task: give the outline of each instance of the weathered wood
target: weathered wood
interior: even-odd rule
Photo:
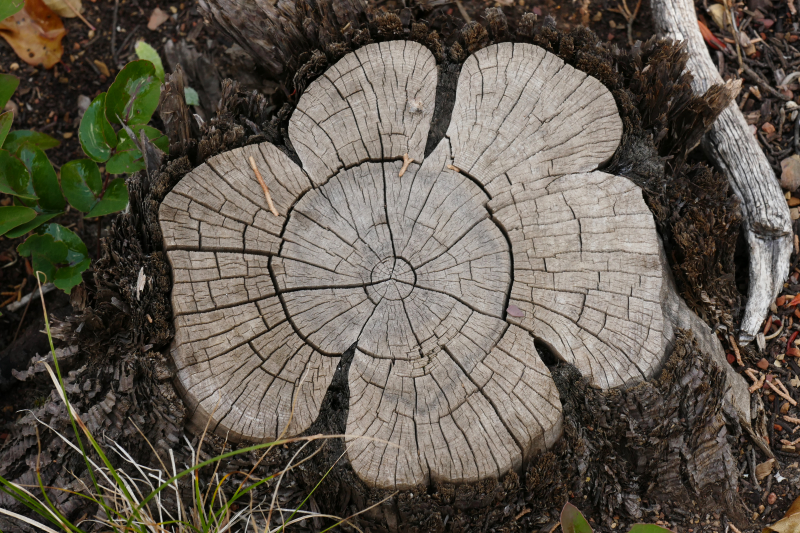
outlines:
[[[779,293],[788,274],[792,232],[789,210],[771,167],[734,100],[720,115],[703,141],[703,148],[729,180],[735,192],[741,200],[750,254],[750,282],[747,305],[741,325],[740,342],[749,342],[754,338],[774,299]],[[685,42],[689,52],[687,68],[693,75],[692,87],[697,94],[704,94],[712,85],[724,83],[717,68],[712,61],[699,29],[694,3],[690,0],[652,0],[653,17],[660,35]]]
[[[534,452],[555,444],[561,433],[561,405],[555,385],[533,342],[535,337],[603,389],[650,379],[661,367],[687,310],[674,311],[675,290],[667,284],[655,224],[638,187],[627,179],[597,171],[621,142],[622,126],[612,97],[604,85],[534,45],[506,43],[487,47],[468,59],[459,79],[449,135],[424,159],[437,75],[431,52],[417,43],[398,41],[369,45],[344,58],[307,88],[287,129],[304,169],[268,143],[219,154],[185,176],[161,204],[160,221],[172,269],[176,336],[172,352],[178,370],[176,378],[198,429],[210,421],[212,430],[237,440],[269,440],[284,432],[294,435],[310,427],[343,352],[355,349],[349,372],[350,402],[346,429],[350,464],[360,477],[375,487],[412,487],[436,481],[467,482],[498,476],[520,465]],[[247,160],[253,156],[281,216],[273,216]]]

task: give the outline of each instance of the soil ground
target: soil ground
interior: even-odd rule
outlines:
[[[114,75],[134,56],[133,45],[141,38],[159,50],[169,70],[163,48],[167,42],[186,43],[210,60],[219,74],[251,81],[261,91],[277,90],[277,86],[262,82],[230,40],[202,20],[195,1],[174,2],[151,0],[84,0],[85,15],[97,30],[91,30],[77,18],[63,20],[67,30],[62,61],[50,71],[32,67],[21,61],[4,41],[0,41],[0,71],[16,74],[22,80],[13,100],[18,109],[13,128],[43,131],[61,140],[61,146],[48,152],[56,168],[72,159],[84,157],[76,134],[81,115],[79,97],[92,98],[109,87]],[[796,81],[779,88],[778,83],[800,66],[800,21],[786,1],[750,0],[739,8],[741,27],[755,43],[755,53],[742,59],[759,78],[747,79],[738,101],[779,177],[783,160],[800,151],[798,142],[800,115],[793,119],[791,110],[765,86],[800,104],[800,84]],[[636,5],[615,0],[519,0],[446,2],[435,0],[429,4],[431,18],[441,15],[459,20],[469,18],[480,20],[485,7],[501,6],[511,20],[525,12],[554,16],[560,29],[567,30],[583,23],[610,45],[624,47],[653,35],[648,0]],[[791,444],[798,436],[800,410],[767,389],[753,392],[763,396],[771,445],[780,466],[759,484],[747,482],[754,458],[745,448],[737,466],[744,474],[740,487],[754,531],[781,518],[800,490],[799,445]],[[800,255],[796,246],[792,259],[791,274],[764,330],[768,342],[764,350],[749,349],[743,353],[745,369],[766,370],[783,381],[793,399],[800,400],[800,368],[787,353],[800,329],[800,311],[790,303],[800,292]],[[30,305],[13,312],[0,305],[0,364],[8,359],[22,360],[47,351],[46,338],[38,332],[43,328],[41,304],[33,298]],[[11,240],[0,237],[0,301],[15,301],[35,288],[30,263],[15,252],[22,239]],[[50,391],[17,383],[0,391],[0,447],[9,434],[3,428]],[[98,237],[103,235],[112,217],[87,221],[74,211],[57,220],[80,234],[95,259],[99,249]],[[722,531],[719,514],[695,515],[689,510],[678,510],[671,516],[658,516],[679,531]],[[738,77],[739,63],[732,45],[723,53],[711,50],[725,78]],[[69,298],[56,290],[46,296],[49,313],[62,317],[69,311]],[[731,36],[715,25],[702,0],[697,5],[702,19],[724,44]],[[155,31],[146,27],[155,7],[171,16]],[[405,0],[380,0],[380,9],[395,10],[405,7]],[[636,17],[629,20],[622,13],[636,10]],[[742,293],[746,291],[745,276],[740,276]],[[6,205],[11,199],[0,195],[0,204]],[[746,272],[746,262],[741,262],[738,273]],[[800,232],[800,225],[795,220],[795,233]],[[733,349],[725,338],[725,344],[733,355]]]

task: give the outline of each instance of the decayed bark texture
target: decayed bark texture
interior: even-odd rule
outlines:
[[[722,371],[677,331],[674,355],[660,381],[641,384],[630,391],[599,392],[568,363],[549,368],[564,406],[565,439],[555,452],[532,456],[519,476],[512,471],[500,479],[460,485],[436,484],[430,489],[401,492],[394,500],[355,520],[358,526],[378,531],[442,531],[446,528],[534,530],[556,520],[565,499],[575,497],[606,527],[641,520],[656,502],[665,511],[709,503],[694,512],[720,512],[720,502],[736,506],[736,475],[727,468],[736,439],[724,438],[725,426],[738,437],[737,416],[723,417],[731,408],[721,381]],[[170,340],[169,272],[156,213],[164,197],[183,176],[215,154],[269,140],[298,164],[299,160],[286,142],[288,121],[295,104],[238,91],[235,83],[225,82],[217,116],[200,128],[193,122],[173,128],[171,157],[151,176],[133,176],[131,212],[118,218],[94,278],[87,277],[87,291],[75,301],[77,314],[59,326],[62,342],[81,347],[74,356],[75,384],[68,392],[82,414],[90,409],[104,427],[122,427],[131,415],[160,451],[175,449],[177,465],[188,462],[175,425],[165,431],[162,420],[171,419],[179,426],[184,404],[175,396],[164,410],[161,391],[171,390],[165,342]],[[606,170],[641,182],[663,233],[670,258],[679,284],[696,310],[700,298],[684,280],[695,275],[712,298],[702,301],[708,322],[732,314],[736,301],[721,297],[726,278],[709,269],[693,270],[695,263],[719,264],[728,275],[732,248],[718,240],[720,219],[734,238],[737,230],[735,200],[706,209],[689,210],[681,197],[655,194],[662,189],[682,191],[691,185],[685,167],[664,165],[660,157],[685,153],[686,139],[698,138],[715,116],[720,94],[694,97],[680,73],[686,55],[673,44],[650,42],[634,50],[611,55],[586,29],[564,34],[530,16],[523,17],[516,29],[505,33],[473,25],[458,34],[452,47],[445,47],[425,24],[388,15],[396,24],[368,25],[369,37],[378,41],[393,37],[382,30],[390,26],[425,43],[441,64],[440,89],[454,83],[466,54],[491,44],[493,39],[533,42],[597,78],[612,91],[625,126],[622,144]],[[310,506],[344,516],[378,501],[386,494],[366,488],[346,462],[340,461],[314,495]],[[35,419],[28,417],[20,421],[0,456],[3,476],[32,484],[32,465],[36,464]],[[342,433],[346,426],[350,392],[347,380],[350,359],[344,357],[310,432]],[[295,509],[344,450],[334,441],[306,470],[288,472],[280,489],[278,504]],[[62,459],[43,472],[45,484],[83,474],[80,461],[47,430],[41,430],[42,449]],[[298,91],[353,45],[349,40],[311,58],[296,75]],[[68,422],[55,394],[33,413],[68,434]],[[297,448],[276,449],[254,474],[264,476],[284,466]],[[167,86],[166,110],[178,117],[189,116],[176,82]],[[123,441],[138,460],[153,461],[148,448],[129,427]],[[95,511],[84,507],[81,500],[59,494],[57,505],[75,518]],[[691,246],[692,239],[675,240],[669,233],[682,225],[697,242],[715,240],[717,248]],[[439,93],[433,115],[449,123],[448,95]],[[709,172],[704,186],[725,198],[725,181]],[[253,455],[228,465],[231,470],[248,470],[259,458]],[[137,291],[137,276],[142,270],[146,276],[144,291]],[[136,364],[126,370],[114,371],[125,361]],[[106,392],[114,394],[117,408],[106,401]],[[427,140],[431,151],[438,143],[436,136]]]
[[[225,32],[232,36],[240,45],[254,57],[270,76],[277,78],[287,71],[295,71],[301,67],[300,58],[314,50],[324,49],[336,42],[344,41],[343,34],[357,32],[364,21],[368,5],[367,0],[322,0],[310,4],[305,1],[281,0],[274,2],[235,2],[212,0],[200,0],[199,4]]]
[[[736,194],[741,198],[750,255],[750,281],[747,306],[741,325],[740,341],[748,342],[754,338],[774,298],[780,291],[788,273],[792,231],[788,208],[772,169],[736,104],[732,102],[721,113],[704,139],[703,146],[708,155],[728,177]],[[692,86],[697,94],[704,94],[712,85],[724,83],[718,70],[711,60],[699,29],[694,4],[691,0],[654,0],[652,4],[653,16],[660,34],[686,43],[689,54],[687,68],[693,75]]]

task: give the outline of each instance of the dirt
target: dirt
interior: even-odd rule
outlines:
[[[79,19],[65,19],[64,59],[51,72],[32,68],[19,61],[5,42],[0,42],[0,71],[16,73],[22,80],[14,99],[20,110],[13,127],[44,131],[62,140],[62,146],[48,152],[55,166],[83,156],[76,136],[79,119],[78,96],[92,97],[108,88],[115,73],[133,57],[133,46],[140,37],[162,51],[167,39],[177,43],[187,41],[210,61],[219,75],[234,75],[267,94],[269,103],[278,105],[292,89],[278,80],[264,82],[228,39],[203,22],[193,2],[161,3],[148,0],[120,0],[115,18],[115,2],[84,0],[90,22],[97,27],[93,37]],[[546,454],[531,466],[522,491],[519,480],[503,480],[498,487],[473,488],[475,495],[444,487],[433,496],[439,513],[444,509],[454,509],[450,524],[453,530],[480,529],[479,516],[499,525],[527,509],[519,528],[551,531],[557,520],[556,507],[536,509],[532,494],[577,498],[576,504],[587,509],[595,525],[608,530],[621,528],[631,517],[596,508],[599,501],[579,501],[588,496],[623,488],[613,480],[599,489],[595,486],[581,493],[552,480],[575,472],[561,469],[576,456]],[[732,458],[738,471],[741,508],[734,511],[756,530],[781,517],[797,493],[800,480],[799,453],[783,450],[782,439],[794,440],[795,424],[785,422],[784,414],[800,418],[796,406],[786,410],[784,400],[767,390],[763,392],[769,440],[781,467],[758,486],[750,480],[755,456],[759,463],[765,459],[744,436],[731,436],[737,455]],[[502,6],[512,27],[524,12],[555,16],[558,29],[568,31],[587,22],[604,43],[628,48],[628,24],[616,0],[564,2],[485,3],[468,0],[461,3],[468,17],[482,22],[485,7]],[[704,269],[704,264],[685,267],[684,296],[708,322],[732,328],[738,320],[746,287],[746,255],[734,256],[735,241],[720,246],[720,271],[716,272],[718,302],[710,304],[689,289],[691,268]],[[797,26],[784,3],[771,5],[768,0],[752,0],[747,7],[774,22],[752,22],[752,28],[764,34],[766,43],[757,46],[760,55],[746,62],[764,78],[760,82],[777,86],[773,69],[781,63],[773,49],[777,45],[790,56],[786,73],[800,63],[800,52],[793,48],[792,37],[798,35]],[[780,102],[762,93],[758,99],[749,88],[755,84],[747,79],[738,102],[759,132],[758,137],[776,171],[780,172],[780,160],[795,152],[795,125],[786,117],[780,122]],[[783,380],[796,400],[800,400],[800,381],[796,387],[789,381],[800,373],[790,362],[777,367],[792,332],[800,328],[800,318],[788,303],[800,290],[800,254],[792,255],[792,276],[785,288],[783,306],[775,306],[774,314],[783,320],[784,332],[771,339],[762,353],[751,347],[741,352],[747,368],[755,368],[763,356],[770,372]],[[697,497],[696,505],[663,508],[646,501],[639,503],[646,521],[659,520],[678,531],[721,531],[730,516]],[[42,328],[41,307],[37,299],[25,313],[4,311],[0,321],[0,360],[9,353],[43,353],[48,349],[37,332]],[[19,409],[41,407],[49,393],[49,384],[35,381],[4,388],[0,405],[0,444],[11,436],[11,422],[20,418]],[[0,290],[21,296],[31,291],[34,281],[28,263],[14,252],[21,240],[0,239]],[[98,221],[86,221],[73,211],[58,221],[79,233],[96,260],[99,248],[98,236],[121,236],[111,226],[111,216]],[[439,27],[442,34],[460,27],[465,21],[458,4],[448,3],[425,9],[427,19]],[[729,192],[717,190],[705,195],[688,186],[681,194],[701,196],[708,204],[682,216],[686,223],[704,219],[700,211],[707,208],[733,212]],[[632,40],[647,39],[653,33],[648,4],[644,0],[631,27]],[[62,318],[72,309],[67,297],[53,293],[47,296],[49,311]],[[155,6],[175,16],[154,32],[145,27]],[[491,506],[477,513],[462,512],[489,493]],[[727,55],[722,68],[726,78],[737,75],[738,63]],[[391,0],[378,4],[389,12],[405,6]],[[639,448],[622,446],[615,453],[641,453]],[[91,290],[97,289],[91,270],[84,276]],[[700,244],[685,243],[684,260]],[[110,71],[110,78],[103,75],[95,61],[102,62]],[[662,233],[682,226],[666,224],[661,226]],[[396,504],[411,513],[407,498]],[[778,330],[778,322],[766,328],[767,335]],[[800,87],[788,88],[797,102]],[[703,162],[702,154],[692,154],[694,164]],[[710,20],[705,20],[714,33],[723,36]],[[769,492],[775,492],[776,502],[768,505]],[[508,502],[509,493],[525,500]],[[777,129],[769,134],[767,122]],[[448,500],[449,489],[458,493]],[[787,479],[777,482],[777,472]],[[12,71],[12,62],[23,66]],[[440,523],[447,524],[445,516],[439,516]],[[210,108],[198,111],[211,115]],[[361,494],[362,503],[371,497]],[[734,351],[722,334],[730,352]],[[662,200],[674,203],[676,198]]]

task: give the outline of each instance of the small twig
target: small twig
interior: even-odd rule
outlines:
[[[84,63],[90,67],[99,76],[103,75],[102,74],[94,63],[87,58],[84,58]]]
[[[69,0],[63,0],[67,7],[89,27],[92,31],[96,31],[96,29],[72,4]]]
[[[788,391],[779,379],[775,377],[772,382],[767,382],[767,386],[777,394],[786,400],[794,406],[797,406],[797,401],[792,398],[789,394]]]
[[[119,0],[115,0],[112,22],[112,31],[110,45],[112,58],[116,58],[116,53],[115,48],[116,40],[118,17],[119,4]]]
[[[787,416],[789,415],[784,415],[783,418],[788,422],[796,424],[800,424],[800,419],[795,417]]]
[[[736,358],[737,364],[740,366],[744,366],[738,346],[738,345],[733,336],[732,335],[728,337],[733,348]]]
[[[735,12],[733,6],[733,2],[726,1],[726,6],[729,10],[729,14],[731,18],[731,25],[735,42],[738,61],[740,70],[744,68],[744,64],[742,58],[742,52],[741,54],[739,31],[736,24]]]
[[[763,375],[759,379],[755,372],[752,368],[745,369],[745,374],[753,380],[754,384],[748,389],[751,394],[757,390],[763,387],[766,377],[767,376]]]
[[[788,101],[790,99],[772,87],[759,75],[748,66],[745,64],[741,64],[742,72],[754,83],[762,90],[783,101]]]
[[[101,241],[102,237],[102,220],[103,216],[99,216],[97,219],[97,258],[99,259],[102,255],[102,245]]]
[[[800,438],[799,438],[792,441],[790,441],[786,439],[781,439],[781,443],[787,446],[795,446],[800,443]]]
[[[451,164],[447,164],[446,168],[455,172],[459,172],[460,174],[461,170],[458,168]]]
[[[408,168],[408,167],[414,160],[414,159],[410,157],[407,153],[403,155],[403,164],[399,172],[398,177],[402,178]]]
[[[11,346],[15,342],[19,334],[29,307],[33,298],[29,298],[26,304],[21,318],[19,324],[17,328],[14,336],[11,342]]]
[[[471,19],[469,15],[460,0],[455,0],[455,2],[459,11],[461,15],[467,23],[471,22]]]
[[[741,531],[730,521],[728,521],[728,525],[734,533],[741,533]]]
[[[256,177],[264,192],[267,203],[272,214],[277,217],[280,216],[274,205],[268,188],[260,172],[257,167],[255,162],[253,156],[249,156],[249,161],[252,169]]]

